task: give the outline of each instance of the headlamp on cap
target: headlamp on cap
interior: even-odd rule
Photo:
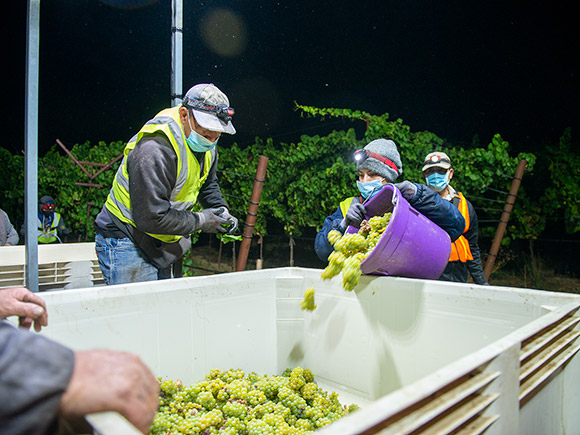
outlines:
[[[430,157],[430,159],[425,163],[434,164],[441,163],[446,163],[450,164],[450,161],[442,156],[438,154],[434,154],[434,155]]]
[[[369,158],[373,158],[385,164],[394,170],[396,174],[399,174],[397,167],[392,161],[381,155],[365,149],[360,149],[354,152],[354,157],[355,161],[361,163]]]
[[[186,107],[197,110],[214,114],[221,120],[226,123],[230,121],[235,113],[234,108],[223,105],[212,105],[202,102],[198,100],[190,100],[183,105]]]

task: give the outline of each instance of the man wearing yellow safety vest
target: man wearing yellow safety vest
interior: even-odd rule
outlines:
[[[60,213],[56,212],[56,206],[55,201],[51,196],[45,195],[40,198],[38,209],[38,243],[44,244],[48,244],[56,242],[62,243],[62,237],[66,236],[70,233],[69,229],[65,226],[64,221]],[[24,224],[21,231],[24,234]]]
[[[454,171],[451,164],[450,159],[446,153],[437,151],[427,155],[423,165],[422,172],[427,185],[437,192],[442,198],[451,202],[461,213],[465,220],[465,224],[461,236],[456,240],[452,242],[450,258],[447,266],[439,280],[459,282],[467,282],[469,272],[476,284],[488,285],[484,275],[478,243],[478,222],[476,213],[472,204],[466,199],[462,193],[457,191],[449,184],[453,176]]]
[[[392,140],[382,139],[376,139],[367,144],[364,148],[356,151],[354,155],[357,169],[357,187],[360,195],[348,198],[342,201],[334,213],[326,218],[321,229],[317,234],[315,240],[315,252],[322,261],[326,262],[334,249],[328,239],[328,233],[332,230],[338,230],[342,235],[350,224],[358,226],[365,217],[366,210],[363,204],[377,193],[387,184],[394,183],[403,171],[401,158],[396,145]],[[452,241],[456,240],[462,233],[465,223],[463,218],[458,210],[425,185],[411,182],[407,180],[395,184],[405,199],[418,211],[447,232]]]
[[[233,233],[239,222],[229,212],[217,180],[217,142],[222,133],[235,134],[235,129],[231,121],[234,112],[226,95],[213,84],[198,84],[189,89],[180,106],[163,110],[145,124],[126,146],[122,163],[119,167],[108,197],[95,222],[96,251],[105,282],[109,285],[171,278],[171,265],[180,259],[191,246],[190,234],[199,230],[210,233]],[[197,202],[204,208],[199,212],[191,211]]]

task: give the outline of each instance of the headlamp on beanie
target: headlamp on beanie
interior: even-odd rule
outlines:
[[[360,149],[354,152],[354,157],[355,161],[361,163],[369,158],[373,158],[385,164],[390,167],[395,171],[398,176],[399,172],[394,162],[381,155],[365,149]]]

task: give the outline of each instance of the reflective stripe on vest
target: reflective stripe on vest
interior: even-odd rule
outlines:
[[[460,261],[464,263],[470,260],[474,260],[470,249],[468,240],[462,235],[455,241],[451,245],[451,251],[449,261]],[[463,234],[468,231],[470,224],[469,212],[466,199],[461,192],[457,192],[456,198],[459,198],[458,209],[464,218],[465,220],[465,226]]]
[[[61,217],[59,213],[54,212],[54,217],[51,226],[45,228],[42,221],[41,222],[39,218],[39,230],[38,243],[52,243],[58,240],[57,232],[58,230],[58,226]]]
[[[355,197],[351,197],[344,200],[340,203],[340,209],[342,213],[343,217],[345,217],[347,212],[351,205]]]
[[[203,174],[200,173],[200,165],[196,158],[185,142],[184,135],[179,118],[179,107],[173,107],[162,111],[144,125],[141,129],[129,142],[125,147],[123,160],[117,171],[111,190],[105,204],[108,210],[123,222],[135,226],[132,214],[131,200],[129,193],[129,176],[127,170],[127,158],[130,152],[145,135],[154,134],[163,134],[170,142],[177,156],[177,176],[175,185],[170,195],[171,208],[178,210],[191,210],[196,202],[200,190],[208,175],[216,153],[216,147],[205,153]],[[168,235],[148,234],[166,243],[176,243],[182,236],[178,235]]]

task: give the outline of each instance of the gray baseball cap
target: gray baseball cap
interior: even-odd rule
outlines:
[[[202,127],[208,130],[221,132],[235,135],[236,131],[231,121],[234,111],[229,105],[229,98],[218,88],[213,83],[209,84],[197,84],[188,90],[183,99],[183,105],[191,109],[198,124]]]

